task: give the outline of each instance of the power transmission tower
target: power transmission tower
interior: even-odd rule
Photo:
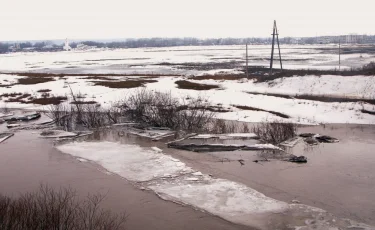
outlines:
[[[270,75],[272,75],[273,67],[274,50],[275,42],[275,37],[276,35],[277,45],[278,45],[279,57],[281,70],[283,70],[281,54],[279,39],[278,34],[279,36],[278,31],[276,23],[276,20],[274,20],[273,33],[274,34],[270,34],[273,36],[272,41],[271,59],[270,62]]]

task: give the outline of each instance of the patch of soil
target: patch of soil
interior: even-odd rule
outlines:
[[[57,97],[39,98],[35,98],[30,100],[30,101],[23,102],[21,103],[31,104],[48,105],[56,105],[61,103],[62,102],[67,100],[67,97],[61,96],[57,96]]]
[[[4,102],[21,102],[25,99],[31,97],[31,94],[21,94],[21,95],[15,98],[10,98]]]
[[[111,88],[134,88],[144,86],[144,84],[149,83],[154,83],[158,81],[154,80],[149,80],[137,79],[139,80],[135,80],[117,81],[110,81],[112,82],[104,81],[90,81],[96,86],[103,86]]]
[[[95,80],[110,81],[116,80],[117,79],[112,79],[107,77],[101,76],[88,76],[90,77],[80,78],[82,79]]]
[[[245,93],[256,95],[261,95],[270,96],[282,98],[289,99],[291,99],[291,96],[282,94],[272,93],[268,93],[252,92],[247,92]]]
[[[243,65],[244,61],[228,61],[226,62],[219,62],[199,63],[191,63],[193,62],[187,63],[174,63],[164,62],[155,64],[153,65],[168,66],[173,66],[179,69],[188,70],[199,70],[203,71],[217,69],[231,69],[243,67]]]
[[[38,90],[37,92],[42,93],[52,92],[51,91],[50,89],[40,89],[42,90]]]
[[[216,89],[221,88],[217,85],[201,84],[188,81],[184,80],[180,80],[175,82],[175,85],[176,83],[178,87],[177,88],[183,89],[200,90],[205,90]]]
[[[189,79],[196,80],[239,80],[247,77],[245,76],[247,75],[243,75],[233,74],[228,75],[222,74],[224,75],[209,75],[195,76],[189,77]]]
[[[71,104],[96,104],[99,102],[93,101],[75,101],[73,102],[69,103]]]
[[[47,73],[29,72],[0,72],[0,74],[4,74],[20,76],[26,77],[43,78],[47,77],[51,78],[56,77],[63,78],[67,76],[80,77],[109,77],[113,76],[118,77],[124,76],[125,77],[132,77],[130,76],[139,77],[156,77],[154,78],[168,76],[166,77],[174,76],[178,76],[175,74],[117,74],[113,73],[101,74],[94,74],[80,73],[76,74],[72,73],[66,74]]]
[[[32,85],[42,83],[53,81],[55,81],[55,79],[50,77],[25,77],[27,78],[22,78],[17,80],[19,85]]]
[[[239,109],[244,110],[258,111],[267,112],[280,117],[283,118],[289,118],[291,117],[287,115],[279,112],[271,111],[258,108],[248,106],[236,105],[231,105]]]
[[[375,111],[371,111],[363,109],[362,108],[361,112],[366,114],[375,115]]]
[[[56,105],[61,103],[62,102],[67,100],[67,97],[60,96],[54,97],[49,97],[35,98],[31,97],[31,94],[24,94],[20,96],[15,98],[10,98],[4,102],[15,102],[23,104],[30,104],[49,105]]]

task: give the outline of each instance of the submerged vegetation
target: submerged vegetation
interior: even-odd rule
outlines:
[[[297,125],[292,123],[287,123],[279,121],[271,122],[264,121],[256,125],[252,128],[252,132],[256,134],[261,140],[267,143],[275,144],[276,145],[291,138],[296,136],[296,133]]]
[[[116,230],[125,229],[126,216],[125,213],[120,215],[112,213],[111,211],[102,209],[100,205],[105,196],[101,195],[89,195],[85,200],[79,200],[75,191],[69,188],[65,189],[55,190],[47,186],[42,185],[39,190],[32,192],[22,194],[20,197],[14,198],[0,194],[0,229],[19,230],[67,229],[72,230],[100,230],[107,229]]]
[[[132,121],[144,126],[164,127],[176,130],[181,130],[195,132],[200,132],[207,131],[211,125],[216,109],[211,108],[210,104],[205,98],[199,98],[186,100],[174,97],[169,93],[165,93],[154,91],[150,91],[146,89],[140,89],[121,101],[115,103],[107,108],[103,108],[100,104],[94,103],[85,103],[79,95],[72,94],[73,101],[70,106],[59,104],[50,106],[50,116],[61,126],[68,127],[76,124],[83,125],[89,128],[96,128],[120,122],[120,120]]]

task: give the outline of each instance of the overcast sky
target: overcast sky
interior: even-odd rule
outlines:
[[[14,0],[0,0],[0,40],[27,40],[62,39],[66,38],[75,39],[129,38],[144,37],[199,37],[203,38],[212,37],[266,37],[271,34],[273,21],[276,18],[281,37],[288,36],[298,36],[335,35],[352,33],[363,34],[375,34],[375,0],[358,0],[354,1],[340,0],[257,0],[218,0],[214,1],[200,0],[155,0],[151,1],[139,0],[130,1],[124,0]]]

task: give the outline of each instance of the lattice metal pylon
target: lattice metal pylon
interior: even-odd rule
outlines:
[[[279,39],[278,35],[279,35],[276,23],[276,20],[274,20],[273,32],[274,33],[270,35],[274,36],[272,38],[272,48],[271,52],[270,69],[270,74],[272,74],[273,68],[274,49],[275,43],[275,37],[276,35],[277,45],[278,45],[279,57],[281,70],[283,70],[281,54]]]

